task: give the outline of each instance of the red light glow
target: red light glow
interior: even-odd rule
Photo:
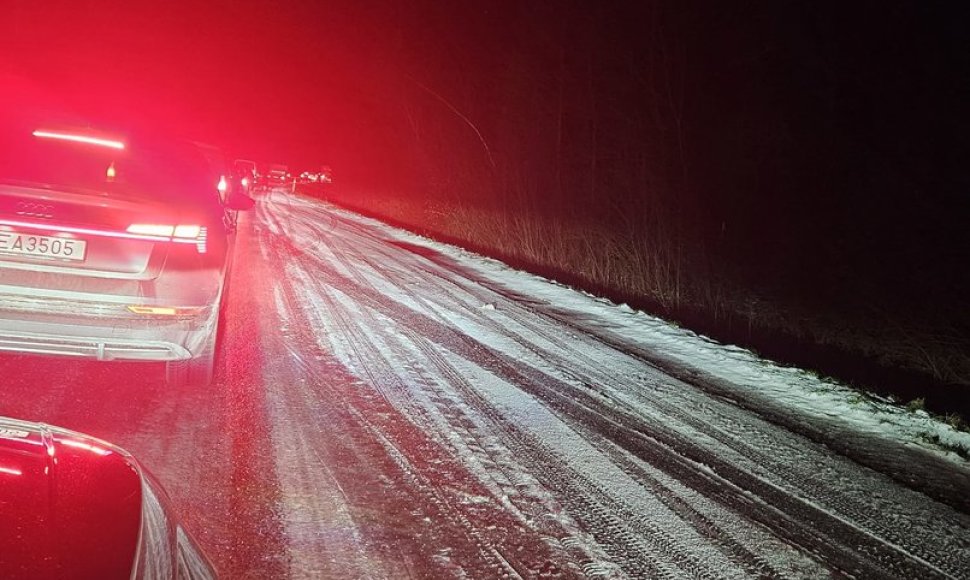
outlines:
[[[120,141],[75,134],[41,130],[35,130],[31,135],[41,138],[46,138],[63,140],[106,147],[121,150],[125,148],[124,143]]]

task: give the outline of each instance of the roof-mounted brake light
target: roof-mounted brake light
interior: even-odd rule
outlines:
[[[39,138],[45,138],[63,140],[106,147],[121,150],[125,149],[125,144],[121,141],[90,136],[88,135],[61,132],[42,130],[38,129],[33,131],[32,135]]]

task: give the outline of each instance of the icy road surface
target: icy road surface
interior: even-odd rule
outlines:
[[[241,219],[233,277],[228,293],[217,377],[213,387],[168,388],[158,365],[111,364],[21,356],[0,357],[0,414],[62,425],[110,440],[135,453],[164,483],[187,526],[227,578],[813,578],[844,575],[860,578],[970,578],[970,467],[952,450],[970,446],[965,436],[924,416],[907,414],[793,370],[773,367],[738,349],[722,347],[651,318],[304,198],[274,191]]]

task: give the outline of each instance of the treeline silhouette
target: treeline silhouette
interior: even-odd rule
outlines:
[[[491,1],[468,3],[417,2],[391,12],[370,89],[377,116],[373,157],[338,171],[338,183],[322,192],[330,199],[637,305],[715,337],[755,348],[764,354],[942,407],[967,406],[970,378],[970,323],[966,205],[970,175],[965,169],[970,128],[965,107],[970,77],[961,17],[922,3],[854,3],[850,6],[795,2],[639,2],[634,6],[573,0]]]

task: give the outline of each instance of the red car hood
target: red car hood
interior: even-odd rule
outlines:
[[[138,547],[142,508],[142,483],[139,469],[126,452],[107,443],[73,432],[40,424],[0,418],[0,576],[7,578],[47,578],[68,576],[82,578],[130,578]]]

